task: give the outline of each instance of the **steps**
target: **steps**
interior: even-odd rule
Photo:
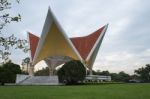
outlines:
[[[28,77],[19,82],[16,82],[16,84],[21,85],[59,85],[58,76],[28,76]]]

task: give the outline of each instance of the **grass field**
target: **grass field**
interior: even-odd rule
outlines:
[[[103,84],[101,85],[87,85],[69,86],[0,86],[0,99],[150,99],[150,84]]]

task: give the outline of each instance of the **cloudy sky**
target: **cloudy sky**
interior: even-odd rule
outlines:
[[[87,35],[92,32],[98,29],[109,22],[109,27],[102,44],[96,59],[94,66],[94,70],[108,70],[111,72],[115,72],[124,71],[128,73],[133,74],[134,70],[150,62],[150,43],[149,45],[150,39],[150,1],[148,0],[90,0],[21,0],[20,4],[13,3],[13,6],[10,12],[13,16],[19,13],[22,15],[22,21],[18,23],[13,23],[9,24],[5,30],[9,34],[13,33],[21,38],[27,38],[27,30],[33,33],[36,35],[40,36],[46,16],[49,5],[50,6],[61,25],[66,32],[69,37],[78,36],[82,36]],[[22,59],[28,55],[18,50],[13,52],[11,58],[14,62],[21,63],[21,59]],[[42,62],[35,67],[38,68],[46,65]]]

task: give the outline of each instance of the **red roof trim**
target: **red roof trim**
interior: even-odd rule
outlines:
[[[33,60],[37,46],[40,38],[37,36],[31,33],[29,33],[29,40],[30,44],[31,56],[32,60]]]
[[[70,38],[70,39],[77,50],[82,58],[85,60],[89,54],[91,50],[101,34],[104,28],[104,25],[103,27],[99,29],[91,34],[87,36],[82,37],[78,37]],[[33,60],[37,46],[40,38],[38,36],[34,35],[31,33],[29,33],[29,40],[30,44],[31,56],[32,60]]]
[[[81,37],[70,38],[70,39],[79,53],[84,60],[86,59],[94,45],[102,32],[102,30],[105,28],[103,27],[93,33],[87,36]]]

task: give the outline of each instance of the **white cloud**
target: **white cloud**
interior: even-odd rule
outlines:
[[[109,53],[105,55],[98,58],[97,59],[95,63],[94,69],[105,70],[110,70],[111,72],[115,72],[124,71],[128,73],[133,74],[135,69],[136,69],[142,66],[146,66],[144,65],[149,63],[148,62],[150,59],[150,49],[146,49],[145,51],[138,53],[122,52],[124,51],[120,52],[117,52]]]

